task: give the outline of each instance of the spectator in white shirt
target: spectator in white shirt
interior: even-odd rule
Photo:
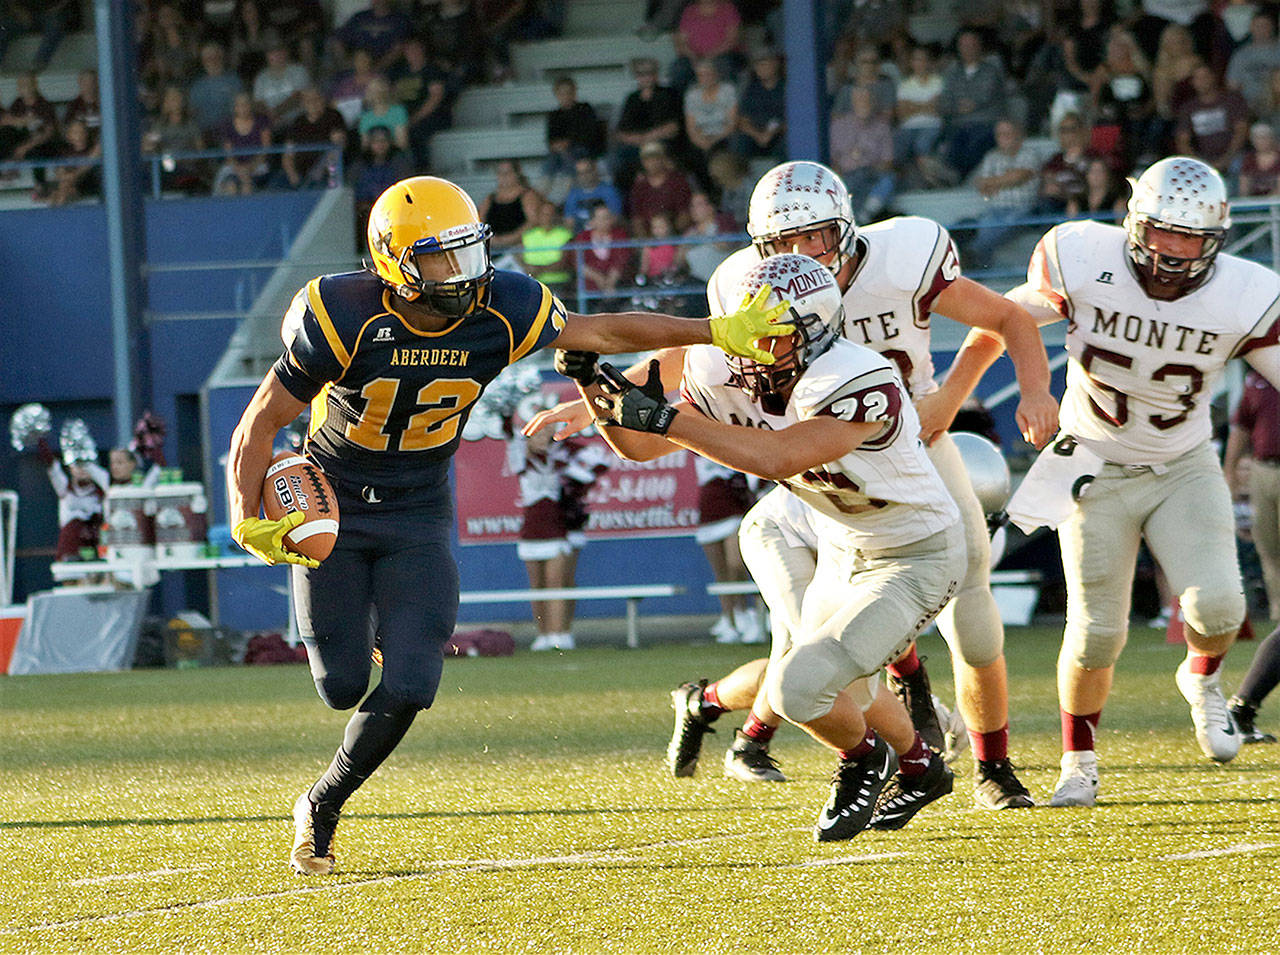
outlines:
[[[310,83],[310,78],[304,66],[290,60],[288,45],[282,38],[275,36],[269,43],[266,54],[267,62],[265,67],[257,73],[253,85],[253,98],[267,113],[274,128],[278,129],[293,119],[301,110],[301,92]]]
[[[1280,43],[1276,37],[1276,23],[1271,13],[1259,10],[1253,16],[1250,22],[1250,39],[1233,53],[1230,59],[1226,75],[1227,84],[1239,91],[1254,114],[1258,114],[1263,104],[1271,74],[1275,69],[1280,68]]]
[[[929,50],[922,46],[915,46],[910,53],[909,65],[910,73],[897,84],[895,114],[897,124],[894,136],[894,156],[899,169],[909,166],[922,181],[929,185],[936,185],[935,174],[923,158],[932,156],[942,131],[942,120],[937,106],[943,86],[941,75],[936,70]]]
[[[1026,144],[1023,126],[1008,118],[997,121],[995,128],[996,147],[985,154],[973,177],[973,185],[987,202],[987,208],[981,216],[969,223],[976,229],[968,250],[974,268],[989,268],[995,251],[1018,230],[1017,220],[1030,214],[1037,197],[1040,163],[1036,151]]]

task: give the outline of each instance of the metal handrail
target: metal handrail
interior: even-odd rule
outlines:
[[[151,167],[152,194],[156,198],[161,198],[162,164],[166,162],[177,162],[225,159],[303,153],[334,153],[334,165],[330,185],[336,185],[342,181],[344,170],[343,151],[332,143],[322,144],[288,144],[277,146],[236,149],[215,149],[157,153],[145,152],[139,154],[139,158]],[[102,157],[78,157],[73,158],[0,161],[0,172],[70,167],[102,166]]]

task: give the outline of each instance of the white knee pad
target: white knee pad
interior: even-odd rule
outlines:
[[[952,653],[973,668],[985,667],[997,661],[1003,654],[1004,630],[998,607],[987,582],[977,586],[964,586],[938,616],[938,626]]]
[[[971,667],[982,667],[997,661],[1003,652],[1004,630],[998,607],[990,590],[990,538],[985,518],[958,450],[950,443],[949,447],[936,446],[930,450],[930,457],[961,512],[967,558],[965,573],[960,590],[938,617],[938,626],[952,653]]]
[[[1063,645],[1061,653],[1079,667],[1088,670],[1101,669],[1113,666],[1119,657],[1127,639],[1127,630],[1112,631],[1108,632],[1099,630],[1087,631],[1083,628],[1068,621],[1064,636]]]
[[[828,652],[815,645],[805,645],[793,648],[767,670],[765,682],[767,699],[774,712],[793,724],[805,724],[828,714],[833,707],[836,694],[841,688],[820,677],[832,670]]]
[[[1193,629],[1204,636],[1216,636],[1236,632],[1243,623],[1246,611],[1246,601],[1242,590],[1216,589],[1191,587],[1180,596],[1180,604],[1185,621]]]

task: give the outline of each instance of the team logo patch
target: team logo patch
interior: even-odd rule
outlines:
[[[1095,281],[1104,284],[1113,284],[1113,273],[1109,271],[1103,271]]]

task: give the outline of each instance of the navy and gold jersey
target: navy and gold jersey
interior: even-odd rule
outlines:
[[[518,272],[497,271],[493,277],[487,306],[437,332],[419,332],[394,310],[391,295],[376,274],[365,271],[322,276],[309,282],[294,299],[281,327],[286,350],[272,369],[286,389],[298,399],[313,404],[307,448],[330,476],[357,485],[404,489],[443,481],[470,411],[482,391],[507,365],[553,342],[565,324],[565,307],[544,285]]]

